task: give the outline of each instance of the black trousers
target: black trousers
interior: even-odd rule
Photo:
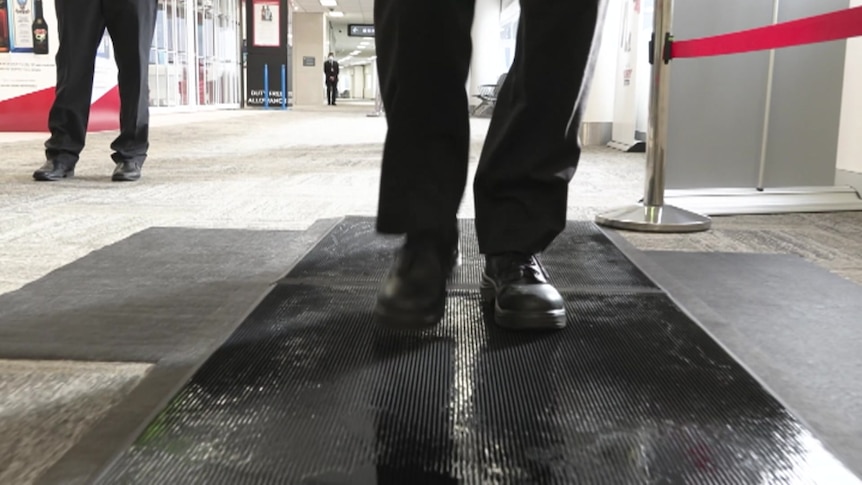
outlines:
[[[331,105],[336,104],[337,94],[337,82],[328,81],[326,82],[327,92],[327,103]]]
[[[106,28],[111,38],[118,69],[118,81],[121,105],[120,110],[120,134],[111,145],[114,161],[144,161],[147,152],[149,116],[148,83],[149,52],[154,34],[157,0],[55,0],[58,25],[59,48],[56,57],[57,72],[56,97],[49,114],[50,139],[45,143],[47,159],[73,164],[77,162],[79,154],[84,147],[91,103],[96,52]]]
[[[477,234],[481,253],[490,254],[510,251],[535,252],[543,251],[565,227],[568,186],[578,164],[581,149],[577,137],[586,90],[591,78],[593,53],[597,45],[606,4],[605,0],[522,0],[515,59],[499,95],[474,182]],[[383,156],[377,226],[379,233],[453,232],[467,177],[469,141],[469,118],[465,87],[471,56],[471,29],[474,11],[474,0],[377,0],[374,6],[380,86],[388,124]],[[446,25],[446,36],[438,35],[439,25]]]

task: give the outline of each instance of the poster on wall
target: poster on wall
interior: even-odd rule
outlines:
[[[259,47],[278,47],[281,45],[280,38],[280,0],[254,0],[253,5],[254,13],[253,17],[254,25],[254,34],[253,45]]]
[[[57,49],[56,33],[57,29],[54,2],[39,0],[0,0],[0,132],[46,132],[48,113],[53,102],[56,77],[55,57]],[[116,77],[116,69],[109,40],[105,37],[96,58],[89,130],[110,130],[118,128],[119,98]]]

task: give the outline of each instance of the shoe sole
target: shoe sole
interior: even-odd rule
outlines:
[[[66,178],[70,178],[74,177],[74,171],[67,171],[64,175],[60,177],[48,176],[44,173],[40,173],[38,172],[33,174],[34,180],[39,181],[58,181],[62,180]]]
[[[564,309],[549,311],[515,311],[502,309],[496,301],[496,285],[483,274],[480,289],[481,298],[485,303],[494,305],[494,321],[498,326],[512,330],[559,330],[566,327],[566,313]]]
[[[377,302],[374,311],[374,316],[377,323],[386,328],[401,330],[419,330],[431,328],[438,324],[442,319],[445,312],[445,305],[439,311],[432,314],[420,315],[410,312],[404,312],[394,311]]]
[[[131,182],[138,181],[141,177],[139,176],[135,177],[117,176],[112,176],[112,181],[119,182]]]

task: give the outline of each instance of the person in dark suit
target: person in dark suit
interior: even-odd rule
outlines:
[[[578,134],[607,0],[522,0],[515,58],[498,97],[474,181],[476,228],[480,252],[486,257],[480,288],[483,299],[493,303],[496,324],[513,329],[557,329],[566,326],[563,298],[551,284],[538,256],[565,227],[568,187],[578,165],[580,150]],[[444,314],[447,280],[457,258],[458,229],[456,216],[467,180],[469,137],[468,101],[465,88],[471,57],[471,28],[474,12],[474,1],[376,0],[374,8],[379,76],[388,127],[384,146],[376,227],[380,234],[407,234],[379,293],[374,313],[379,323],[400,328],[420,328],[436,324]],[[441,37],[437,29],[444,24],[448,34]]]
[[[50,137],[45,144],[47,162],[32,175],[37,181],[54,181],[73,176],[80,153],[84,146],[90,111],[96,52],[106,29],[112,39],[118,70],[118,81],[120,96],[120,134],[112,143],[112,158],[116,165],[112,177],[113,181],[132,181],[140,179],[142,166],[147,156],[149,115],[148,84],[149,52],[155,29],[157,0],[55,0],[59,45],[56,57],[57,78],[55,99],[49,113]]]
[[[336,105],[338,79],[339,71],[339,63],[334,58],[334,53],[330,52],[327,61],[325,61],[324,66],[325,79],[327,91],[327,105]]]

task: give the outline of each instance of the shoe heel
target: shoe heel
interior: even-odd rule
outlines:
[[[373,311],[374,320],[381,326],[398,330],[420,330],[433,327],[441,322],[445,313],[445,304],[441,307],[432,313],[425,314],[408,312],[403,313],[397,312],[392,312],[383,305],[378,302]]]

